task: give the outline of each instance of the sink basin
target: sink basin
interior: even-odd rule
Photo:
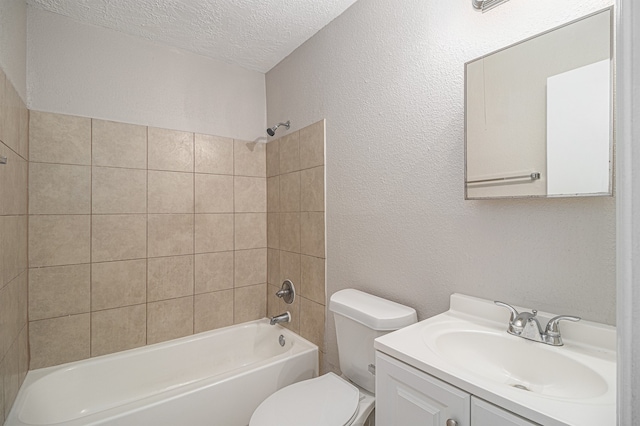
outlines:
[[[432,350],[452,364],[473,374],[524,391],[556,398],[579,399],[592,398],[605,394],[608,389],[607,383],[597,372],[573,358],[562,353],[563,347],[554,347],[512,336],[505,332],[501,333],[491,331],[469,330],[450,330],[438,333],[425,335],[425,342]]]
[[[374,344],[376,350],[487,402],[501,407],[535,423],[547,426],[599,426],[616,424],[616,335],[614,327],[584,320],[563,324],[560,329],[565,345],[557,347],[511,335],[506,332],[510,313],[491,301],[453,293],[449,310],[415,324],[377,338]],[[557,313],[538,312],[538,317],[543,325]],[[516,306],[517,311],[532,309]]]

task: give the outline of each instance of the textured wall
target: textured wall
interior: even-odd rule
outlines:
[[[266,232],[266,184],[265,145],[219,137],[57,114],[32,111],[30,121],[29,218],[29,325],[32,369],[44,367],[128,349],[264,317],[266,312],[267,239]]]
[[[266,116],[264,74],[245,69],[174,48],[163,46],[111,30],[80,23],[59,15],[28,7],[28,109],[74,115],[216,135],[246,140],[252,140],[264,134]]]
[[[511,1],[485,14],[477,13],[468,1],[404,0],[401,5],[383,0],[360,0],[267,74],[268,122],[291,119],[295,130],[326,117],[327,245],[327,294],[352,286],[417,308],[421,319],[447,310],[449,295],[454,291],[555,312],[572,313],[591,320],[615,323],[615,198],[588,198],[540,200],[463,201],[463,63],[482,55],[609,5],[611,0]],[[332,317],[327,315],[327,350],[332,362],[337,362]]]
[[[7,78],[12,84],[14,88],[22,99],[26,101],[26,76],[27,36],[27,6],[25,0],[0,0],[0,64]]]

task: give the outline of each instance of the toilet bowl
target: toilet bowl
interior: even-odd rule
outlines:
[[[417,316],[415,309],[353,289],[346,289],[335,293],[331,298],[329,308],[333,313],[335,319],[340,365],[344,377],[331,373],[293,384],[277,391],[262,402],[252,415],[249,426],[363,426],[373,411],[375,404],[375,360],[374,339],[385,334],[416,322]]]

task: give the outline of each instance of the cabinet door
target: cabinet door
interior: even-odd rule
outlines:
[[[376,352],[376,426],[447,426],[447,420],[454,420],[456,426],[470,426],[470,395],[463,391],[380,352]]]
[[[472,395],[471,400],[471,421],[473,426],[537,426],[538,424],[527,420],[512,413],[487,402]]]

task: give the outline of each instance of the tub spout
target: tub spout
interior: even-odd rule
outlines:
[[[285,312],[285,313],[271,317],[270,322],[271,326],[279,323],[290,322],[291,320],[291,316],[289,312],[290,311]]]

